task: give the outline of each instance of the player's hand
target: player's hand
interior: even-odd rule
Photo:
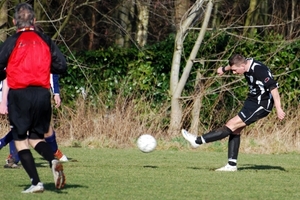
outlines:
[[[58,108],[61,104],[61,100],[60,95],[56,94],[54,95],[55,107]]]
[[[220,76],[224,74],[223,70],[221,69],[224,67],[219,67],[217,70],[217,74]]]
[[[6,104],[5,106],[5,104],[1,102],[0,105],[0,114],[8,114],[8,109]]]
[[[281,109],[283,108],[278,108],[277,110],[276,108],[277,116],[279,119],[279,120],[283,120],[285,116],[285,112]]]

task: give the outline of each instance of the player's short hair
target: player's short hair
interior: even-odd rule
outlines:
[[[230,66],[237,65],[244,63],[248,62],[247,61],[245,57],[239,54],[234,54],[234,55],[230,57],[229,62],[229,64]]]
[[[21,28],[29,27],[34,25],[35,14],[33,9],[31,5],[27,3],[19,3],[15,8],[14,18],[16,25],[16,27],[20,29]]]

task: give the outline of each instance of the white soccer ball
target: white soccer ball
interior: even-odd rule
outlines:
[[[157,144],[156,140],[152,135],[148,134],[144,134],[140,136],[137,141],[137,145],[140,150],[145,153],[148,153],[152,151],[156,148]]]

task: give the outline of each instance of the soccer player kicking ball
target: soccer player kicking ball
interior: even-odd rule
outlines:
[[[227,122],[223,127],[213,130],[201,136],[197,136],[190,133],[183,129],[182,132],[183,137],[190,143],[193,148],[196,148],[201,145],[223,139],[229,136],[228,147],[228,162],[225,166],[218,169],[215,171],[237,171],[237,161],[240,143],[240,133],[245,127],[267,116],[271,111],[274,104],[276,109],[278,119],[281,120],[286,116],[281,106],[280,96],[278,90],[278,84],[274,79],[268,67],[262,63],[251,58],[246,58],[241,55],[235,54],[229,60],[229,65],[225,67],[219,67],[217,70],[218,75],[222,75],[227,71],[231,71],[235,74],[244,74],[245,77],[249,86],[249,91],[247,99],[246,99],[242,108],[238,114]]]

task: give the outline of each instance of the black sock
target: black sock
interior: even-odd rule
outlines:
[[[37,185],[40,181],[37,170],[35,164],[34,159],[30,150],[29,149],[26,149],[19,151],[18,154],[19,157],[23,167],[32,181],[32,185]]]
[[[238,156],[240,144],[240,133],[239,135],[233,134],[232,133],[229,137],[228,144],[228,158],[229,162],[227,162],[231,165],[235,164],[236,166],[236,163]]]
[[[227,163],[231,166],[236,166],[238,164],[235,162],[230,161]]]
[[[206,143],[212,142],[223,139],[224,138],[233,133],[227,126],[223,126],[223,127],[213,130],[203,135],[202,136],[202,137]],[[201,139],[201,137],[198,137],[196,141],[197,144],[201,144],[203,143]]]
[[[36,145],[34,149],[45,159],[49,162],[50,168],[52,167],[52,160],[55,159],[54,156],[53,152],[50,146],[46,142],[42,141],[43,142],[40,142]]]
[[[200,145],[203,144],[202,140],[201,139],[201,135],[199,138],[198,136],[195,142],[195,143]]]

